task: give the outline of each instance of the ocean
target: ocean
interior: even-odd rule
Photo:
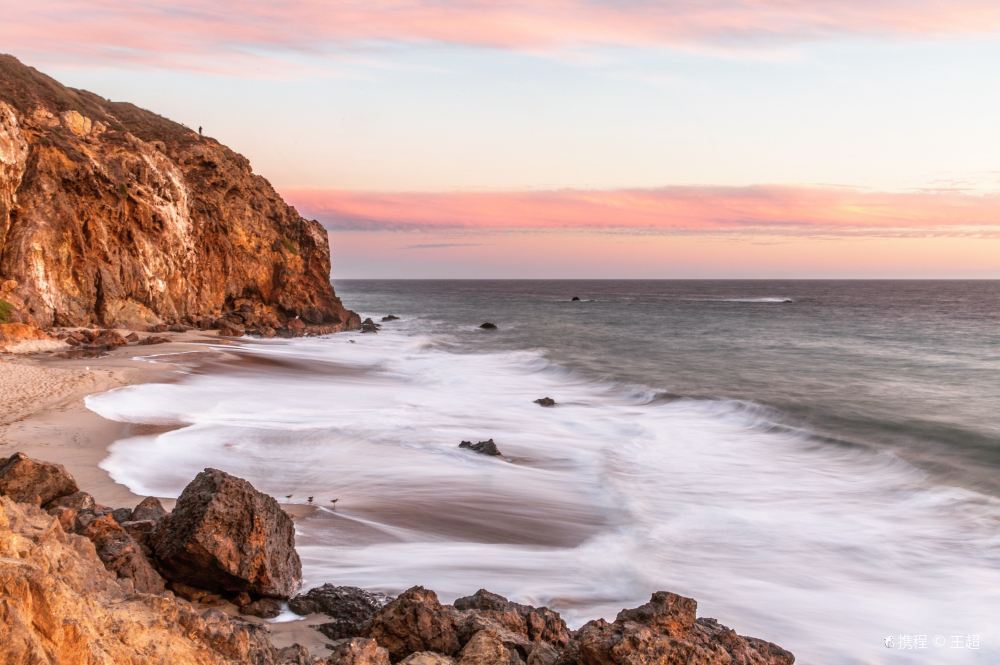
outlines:
[[[242,341],[223,359],[202,363],[174,382],[134,386],[87,398],[89,408],[112,420],[170,427],[115,442],[102,466],[135,493],[174,497],[199,470],[210,465],[244,477],[280,500],[304,503],[312,495],[319,509],[296,525],[307,586],[330,582],[395,592],[420,583],[449,601],[483,587],[526,603],[551,605],[573,625],[645,602],[652,591],[666,589],[697,598],[700,614],[791,649],[802,663],[1000,663],[1000,281],[336,281],[343,302],[366,316],[399,315],[377,334],[350,333],[320,338]],[[460,441],[494,440],[505,456],[493,459],[457,448]],[[533,403],[543,396],[557,401],[551,409]]]

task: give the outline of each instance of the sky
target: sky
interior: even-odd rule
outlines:
[[[455,0],[119,1],[0,0],[1,48],[67,84],[138,104],[205,132],[242,153],[303,215],[320,220],[331,232],[335,278],[494,278],[1000,278],[1000,3],[995,0],[604,0],[508,1]]]

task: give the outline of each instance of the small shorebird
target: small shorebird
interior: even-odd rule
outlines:
[[[313,496],[309,496],[307,499],[308,503],[313,503],[314,498]]]
[[[287,495],[285,495],[285,498],[288,499],[292,498],[293,495],[291,494]]]

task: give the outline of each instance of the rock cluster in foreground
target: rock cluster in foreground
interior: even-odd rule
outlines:
[[[712,619],[697,619],[695,600],[659,591],[643,607],[621,611],[613,623],[597,619],[572,632],[556,611],[515,603],[484,590],[446,605],[432,591],[415,586],[395,598],[355,588],[324,585],[289,599],[288,608],[300,614],[326,614],[330,620],[316,627],[329,641],[324,654],[311,654],[299,645],[277,650],[268,639],[267,628],[221,611],[224,597],[241,607],[242,613],[272,617],[298,586],[301,572],[291,521],[273,499],[255,490],[247,481],[207,468],[187,487],[169,514],[155,498],[146,498],[133,509],[103,507],[79,488],[63,467],[16,454],[0,461],[0,642],[6,663],[164,663],[286,665],[634,665],[792,665],[794,656],[775,644],[735,633]]]

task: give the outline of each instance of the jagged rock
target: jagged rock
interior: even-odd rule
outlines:
[[[80,536],[66,534],[53,518],[38,508],[0,497],[0,612],[3,662],[28,664],[181,663],[188,665],[277,665],[281,661],[267,638],[266,629],[233,619],[218,611],[199,613],[187,603],[170,597],[132,593],[130,584],[119,580],[105,568],[89,541]]]
[[[355,587],[326,584],[292,598],[289,602],[289,608],[294,612],[301,615],[316,613],[323,613],[335,620],[322,624],[316,628],[325,635],[333,640],[355,637],[362,634],[364,628],[377,611],[393,599],[383,594],[374,593]]]
[[[535,403],[543,407],[554,407],[556,404],[555,400],[549,397],[545,397],[534,400],[534,404]]]
[[[0,494],[8,496],[15,501],[44,506],[55,499],[76,493],[79,489],[74,479],[62,465],[35,460],[19,452],[0,462]]]
[[[306,648],[298,644],[294,644],[277,650],[276,657],[276,665],[317,665],[317,660],[312,657]]]
[[[516,651],[508,649],[501,638],[495,632],[488,630],[480,630],[474,634],[462,649],[459,655],[459,665],[523,665],[524,661]]]
[[[361,333],[377,333],[381,326],[373,321],[371,318],[366,318],[361,325]]]
[[[79,491],[72,494],[57,498],[49,502],[46,507],[48,513],[58,520],[64,531],[70,532],[75,531],[78,515],[83,511],[94,511],[96,504],[92,496],[85,492]]]
[[[418,586],[409,589],[384,607],[373,617],[363,635],[375,640],[381,646],[387,649],[393,662],[398,661],[415,652],[431,651],[450,656],[458,652],[460,646],[456,630],[454,609],[441,605],[435,593]]]
[[[480,329],[489,330],[494,330],[498,328],[497,324],[490,322],[483,322],[479,327]]]
[[[527,665],[554,665],[558,660],[560,653],[557,649],[547,642],[538,642],[532,648],[526,661]]]
[[[83,491],[78,491],[71,494],[64,495],[50,501],[46,506],[50,511],[55,508],[65,507],[77,510],[94,510],[97,505],[92,495]]]
[[[170,341],[167,337],[151,335],[144,338],[137,343],[143,345],[154,345],[166,343]]]
[[[115,520],[120,524],[125,522],[134,521],[132,510],[128,508],[119,508],[113,510],[111,514]]]
[[[116,331],[112,330],[101,330],[87,345],[95,348],[108,349],[112,349],[129,344],[125,337]]]
[[[240,607],[240,613],[246,615],[254,616],[267,619],[277,617],[281,612],[281,605],[279,601],[269,598],[264,598],[246,604]]]
[[[454,665],[456,661],[452,658],[444,655],[427,651],[422,652],[417,652],[400,661],[401,665]]]
[[[502,455],[492,438],[488,440],[475,443],[468,441],[462,441],[459,445],[460,448],[467,449],[480,454],[491,456],[500,456]]]
[[[365,638],[353,638],[340,641],[334,644],[330,654],[324,662],[330,665],[390,665],[389,651],[379,646],[374,640]]]
[[[152,548],[152,536],[155,530],[157,522],[150,520],[135,520],[121,523],[122,528],[137,542],[143,553],[150,561],[154,560]]]
[[[129,343],[135,343],[139,341],[139,335],[135,332],[131,332],[125,336],[125,340]]]
[[[215,325],[220,336],[231,337],[241,337],[245,335],[246,331],[244,327],[231,321],[223,319],[220,319]]]
[[[253,173],[248,160],[214,140],[134,105],[109,101],[88,91],[70,89],[7,55],[0,56],[0,256],[0,274],[13,283],[2,299],[23,304],[17,308],[24,321],[41,327],[91,325],[126,328],[183,324],[220,316],[249,302],[253,314],[244,326],[276,329],[295,316],[325,331],[359,328],[360,318],[342,306],[330,283],[330,251],[327,232],[319,222],[306,220],[284,202],[265,179]]]
[[[301,581],[301,563],[294,547],[294,527],[291,519],[273,498],[258,491],[247,481],[215,469],[205,469],[185,488],[171,513],[160,521],[153,537],[154,550],[162,572],[168,579],[229,594],[246,592],[254,596],[289,598]]]
[[[166,516],[167,512],[157,498],[153,497],[145,497],[132,511],[131,519],[134,521],[151,521],[156,522]]]
[[[169,584],[170,590],[180,597],[192,602],[204,604],[218,604],[222,599],[220,595],[201,588],[170,580]]]
[[[711,620],[696,620],[696,601],[668,592],[655,592],[648,603],[638,608],[621,611],[613,624],[602,620],[591,621],[575,632],[571,641],[558,660],[559,665],[629,665],[633,663],[675,663],[689,665],[792,665],[795,656],[776,645],[754,638],[745,638]]]
[[[51,341],[54,345],[59,345],[48,334],[33,325],[19,322],[5,322],[5,318],[14,316],[14,312],[8,312],[7,308],[3,308],[0,312],[0,352],[8,351],[13,352],[27,345],[33,345],[39,342]],[[0,229],[3,229],[3,219],[0,215]],[[2,205],[2,198],[0,198],[0,205]],[[2,207],[0,207],[0,214],[2,214]]]
[[[166,589],[163,580],[143,554],[141,547],[111,515],[106,515],[93,520],[81,530],[81,534],[89,539],[94,545],[97,553],[107,569],[119,577],[131,579],[137,592],[160,594]]]
[[[491,619],[510,631],[522,635],[530,642],[547,642],[561,648],[567,644],[570,638],[569,630],[559,613],[544,607],[538,608],[512,602],[502,596],[480,589],[474,595],[457,599],[454,604],[457,609],[465,611],[474,610],[476,616]]]

